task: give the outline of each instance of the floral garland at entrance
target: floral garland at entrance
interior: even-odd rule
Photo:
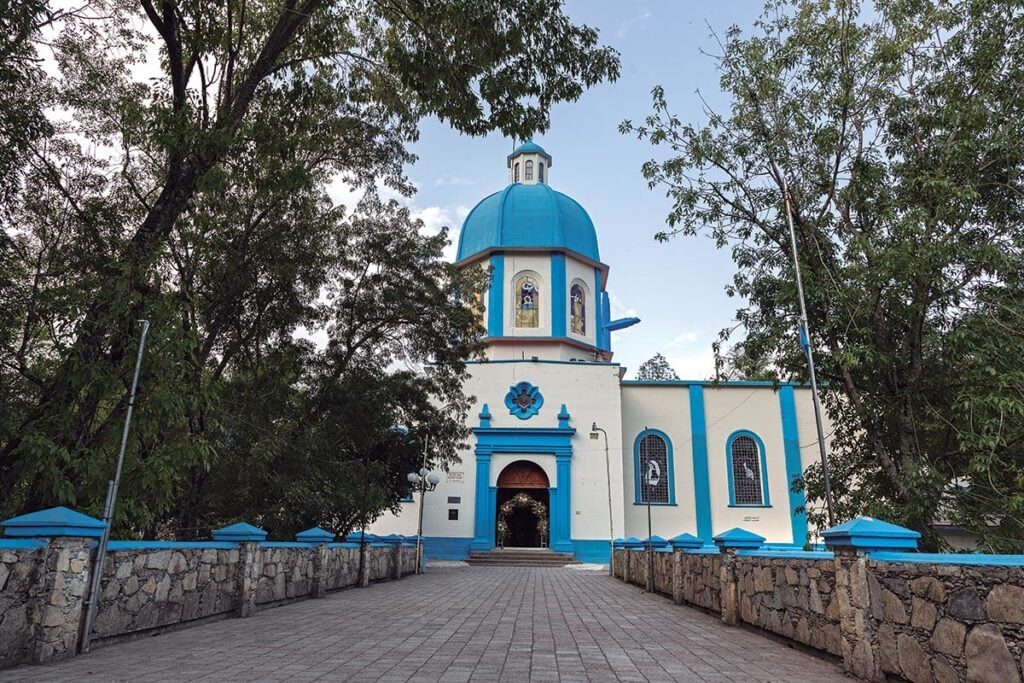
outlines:
[[[544,504],[521,491],[500,506],[497,527],[499,541],[503,544],[509,532],[507,518],[512,512],[519,508],[529,508],[538,520],[536,529],[542,538],[542,545],[544,545],[543,540],[547,538],[549,527],[547,512],[547,508]]]

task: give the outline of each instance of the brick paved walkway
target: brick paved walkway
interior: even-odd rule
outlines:
[[[72,680],[260,680],[509,681],[662,680],[739,681],[845,681],[837,664],[792,649],[750,630],[726,627],[715,617],[687,607],[677,607],[664,597],[649,595],[600,573],[567,568],[435,568],[427,574],[264,611],[251,618],[224,620],[106,647],[59,664],[0,671],[0,681]]]

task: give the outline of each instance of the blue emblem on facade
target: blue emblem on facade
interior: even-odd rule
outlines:
[[[505,404],[513,415],[522,420],[526,420],[538,413],[543,404],[544,400],[538,388],[528,382],[524,381],[511,386],[505,397]]]

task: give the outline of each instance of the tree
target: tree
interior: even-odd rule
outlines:
[[[662,354],[656,353],[653,357],[641,364],[637,370],[636,379],[642,381],[675,380],[679,380],[677,373],[672,369],[667,360]]]
[[[152,322],[117,520],[120,530],[186,536],[244,514],[283,534],[314,518],[339,528],[391,506],[405,493],[404,474],[430,435],[432,461],[441,467],[457,457],[468,400],[462,393],[463,360],[475,353],[480,323],[467,305],[483,285],[482,272],[457,272],[440,259],[445,236],[427,237],[405,209],[376,197],[380,185],[411,194],[404,172],[420,119],[434,115],[464,133],[524,136],[547,127],[550,107],[619,72],[617,54],[598,44],[595,30],[570,23],[558,2],[301,0],[215,3],[163,0],[135,5],[111,0],[92,4],[93,15],[61,14],[44,41],[36,22],[22,46],[51,48],[58,74],[43,82],[58,126],[26,139],[16,198],[4,205],[3,314],[0,318],[0,507],[5,514],[64,503],[98,514],[116,450],[141,317]],[[355,211],[333,206],[326,190],[338,178],[365,195]],[[326,350],[294,336],[299,328],[326,330]],[[160,62],[144,60],[151,45],[159,51]]]
[[[1007,359],[1021,356],[1021,338],[1006,328],[1020,317],[1019,274],[1022,268],[1024,143],[1017,120],[1024,105],[1024,31],[1015,2],[878,3],[865,15],[860,1],[829,2],[770,2],[751,36],[731,27],[720,43],[721,88],[732,98],[727,113],[707,107],[705,124],[686,123],[671,114],[663,89],[654,90],[654,112],[640,125],[625,121],[620,128],[669,151],[668,158],[647,162],[642,169],[651,186],[665,188],[673,202],[667,228],[657,238],[704,233],[731,249],[739,271],[727,291],[746,300],[737,315],[745,330],[744,353],[793,377],[806,378],[806,364],[797,342],[795,289],[783,198],[789,187],[812,332],[834,430],[830,462],[841,518],[866,512],[925,532],[927,545],[938,545],[930,525],[947,517],[983,535],[993,548],[1020,548],[1024,484],[1019,467],[1024,448],[1020,376]],[[812,467],[806,482],[810,501],[822,499],[820,469]]]

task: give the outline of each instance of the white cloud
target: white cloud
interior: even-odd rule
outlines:
[[[694,380],[704,380],[713,379],[715,367],[713,353],[709,347],[708,349],[687,354],[668,355],[667,359],[672,368],[677,372],[681,379]]]
[[[460,205],[453,207],[431,206],[412,211],[412,216],[424,222],[423,233],[430,235],[437,235],[444,226],[449,228],[448,235],[449,243],[444,251],[444,258],[449,261],[455,261],[459,233],[462,224],[469,212],[467,207]]]
[[[440,176],[435,180],[434,185],[437,186],[467,186],[476,184],[474,180],[458,176]]]
[[[622,22],[618,25],[616,33],[618,38],[624,38],[634,27],[644,25],[653,14],[650,10],[645,8],[637,15],[627,20]]]
[[[615,293],[609,292],[609,298],[611,307],[610,316],[613,320],[622,317],[639,317],[637,310],[631,307],[626,307],[621,300],[617,297]]]
[[[664,348],[669,349],[677,348],[697,342],[700,337],[700,333],[696,331],[687,331],[678,335],[666,344]]]

